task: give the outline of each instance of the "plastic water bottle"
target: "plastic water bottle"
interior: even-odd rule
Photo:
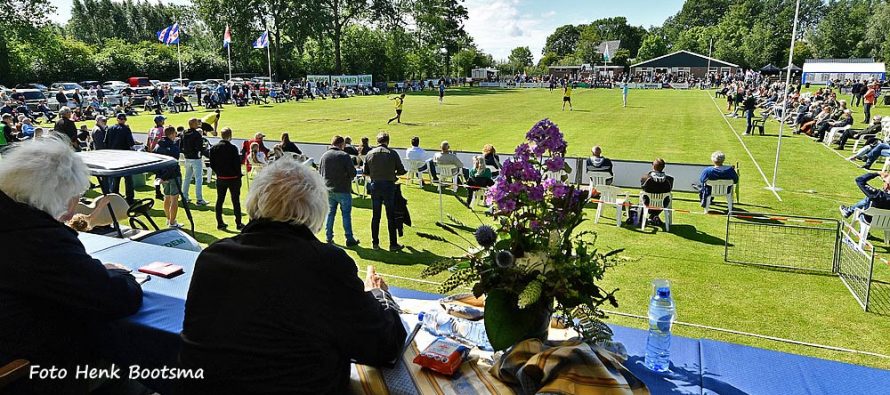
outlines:
[[[433,311],[431,312],[422,312],[418,314],[418,318],[423,324],[423,328],[434,335],[450,337],[477,346],[481,349],[488,351],[492,350],[482,321],[472,321],[451,316],[444,312],[440,311]]]
[[[665,372],[669,370],[670,361],[671,328],[675,315],[675,306],[671,294],[669,280],[654,280],[653,285],[654,290],[650,301],[648,313],[649,321],[649,329],[646,348],[645,361],[645,366],[651,370],[658,372]]]

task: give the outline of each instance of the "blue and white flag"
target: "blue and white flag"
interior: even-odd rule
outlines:
[[[268,31],[264,31],[260,37],[253,43],[253,48],[266,48],[269,46],[269,42]]]
[[[157,33],[158,40],[163,43],[168,45],[173,44],[179,44],[179,34],[180,32],[178,23],[174,23],[174,24],[165,28]]]

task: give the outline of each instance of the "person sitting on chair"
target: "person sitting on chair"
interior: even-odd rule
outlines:
[[[725,154],[721,151],[715,151],[711,156],[711,160],[714,165],[703,170],[700,177],[699,190],[701,206],[705,207],[708,199],[714,199],[711,195],[711,187],[706,185],[706,182],[710,180],[733,180],[734,183],[738,183],[739,177],[733,166],[724,166],[725,158]]]
[[[861,130],[848,129],[844,131],[839,139],[837,149],[840,150],[844,150],[846,142],[850,138],[858,139],[860,136],[871,135],[876,135],[882,131],[881,116],[875,115],[871,124],[868,128]]]
[[[607,173],[610,175],[606,180],[606,185],[612,185],[613,176],[613,165],[611,160],[603,156],[602,155],[602,149],[598,144],[591,149],[592,156],[586,160],[586,168],[588,173],[594,172],[603,173]]]
[[[853,124],[854,122],[850,109],[845,109],[839,119],[835,121],[828,121],[823,123],[821,127],[817,130],[816,137],[816,142],[823,142],[825,136],[828,131],[832,128],[839,128],[848,126]]]
[[[302,393],[313,394],[348,394],[351,362],[373,366],[391,364],[399,357],[407,336],[399,315],[399,308],[390,295],[386,283],[371,269],[364,285],[358,276],[356,263],[339,247],[321,242],[316,236],[324,225],[328,209],[328,190],[321,175],[290,158],[274,161],[253,181],[245,204],[251,220],[240,235],[214,243],[201,252],[195,265],[186,303],[182,334],[183,344],[179,359],[183,368],[203,369],[203,380],[183,380],[182,394]]]
[[[488,188],[494,185],[493,177],[491,171],[487,166],[483,156],[475,156],[473,159],[473,167],[469,172],[469,176],[467,180],[467,184],[469,188],[467,196],[467,207],[471,207],[475,191],[476,191],[482,188]]]
[[[441,151],[434,155],[433,161],[438,168],[443,165],[454,166],[458,171],[452,175],[445,175],[446,179],[454,175],[460,175],[464,166],[461,160],[455,154],[450,151],[450,145],[447,141],[443,141],[440,146]]]
[[[415,136],[411,140],[411,146],[406,151],[406,159],[415,161],[424,162],[424,164],[416,171],[423,172],[429,169],[431,178],[434,182],[438,180],[434,159],[429,157],[427,153],[423,148],[419,147],[420,141],[419,137]],[[423,184],[423,177],[420,177],[421,187]]]
[[[0,263],[0,337],[0,367],[14,359],[27,359],[33,368],[37,365],[67,370],[69,374],[62,379],[23,378],[2,389],[3,394],[85,394],[102,385],[102,381],[78,378],[73,374],[76,366],[109,367],[111,358],[103,344],[109,341],[111,322],[136,313],[142,304],[143,293],[127,267],[110,263],[105,264],[89,255],[74,230],[63,224],[73,218],[82,193],[90,187],[88,168],[63,137],[57,135],[29,141],[6,152],[0,166],[0,242],[4,255]],[[125,383],[106,381],[103,393],[128,393],[125,388],[111,388]]]
[[[876,173],[872,171],[856,178],[855,182],[865,196],[862,200],[850,206],[841,205],[839,208],[841,214],[844,218],[848,218],[858,209],[864,210],[870,207],[882,209],[890,209],[890,173],[884,172]],[[883,182],[881,189],[875,188],[868,184],[869,181],[879,176]],[[864,220],[870,222],[871,218],[865,217]]]
[[[646,174],[641,179],[641,189],[645,192],[653,194],[670,193],[672,189],[674,178],[664,173],[664,169],[666,164],[663,158],[657,158],[652,164],[652,170]],[[663,226],[664,222],[659,217],[662,211],[661,209],[650,209],[648,221],[655,226]],[[645,198],[639,203],[643,205],[649,205],[650,202]]]

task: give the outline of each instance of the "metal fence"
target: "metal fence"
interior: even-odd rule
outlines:
[[[845,223],[838,220],[797,216],[739,213],[727,215],[725,250],[725,262],[794,270],[804,272],[837,274],[862,308],[868,311],[875,298],[872,276],[875,256],[874,247],[866,241],[861,242],[857,231]],[[879,302],[878,309],[890,307],[890,303]],[[877,300],[885,295],[890,302],[890,294],[879,293]]]
[[[836,268],[838,245],[838,236],[841,224],[839,220],[794,216],[783,216],[763,214],[735,213],[727,217],[725,248],[725,261],[735,263],[806,271],[834,273]]]
[[[858,236],[854,229],[846,225],[840,233],[837,274],[861,306],[868,312],[871,297],[872,279],[874,260],[874,247],[866,241],[860,245]]]

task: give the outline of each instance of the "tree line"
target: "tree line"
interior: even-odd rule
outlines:
[[[73,0],[71,19],[62,25],[52,23],[45,17],[54,10],[48,0],[0,0],[0,7],[10,11],[0,22],[0,83],[47,82],[63,80],[116,80],[138,75],[165,80],[178,77],[177,50],[181,51],[183,76],[195,79],[224,78],[228,73],[227,53],[221,44],[227,24],[232,32],[231,59],[233,72],[266,75],[268,65],[266,50],[252,49],[252,44],[263,31],[269,31],[272,69],[276,80],[297,78],[310,74],[373,74],[376,81],[412,79],[446,75],[467,75],[473,67],[490,67],[495,63],[491,56],[479,50],[463,28],[468,15],[462,0],[194,0],[191,5],[168,5],[141,0]],[[180,48],[158,42],[156,32],[174,23],[180,23]]]
[[[787,64],[795,10],[796,0],[687,0],[677,14],[670,17],[660,26],[645,27],[629,25],[625,17],[599,19],[587,24],[560,26],[547,39],[540,61],[536,65],[530,60],[528,47],[515,48],[509,60],[513,68],[535,73],[545,72],[547,66],[556,65],[602,64],[604,59],[596,49],[600,42],[607,40],[621,40],[621,50],[611,52],[610,64],[628,66],[632,62],[640,62],[680,50],[686,50],[707,55],[748,68],[758,69],[770,63],[783,67]],[[796,38],[793,62],[800,67],[807,58],[851,58],[872,57],[882,60],[890,60],[890,2],[879,0],[801,0],[798,33]]]

